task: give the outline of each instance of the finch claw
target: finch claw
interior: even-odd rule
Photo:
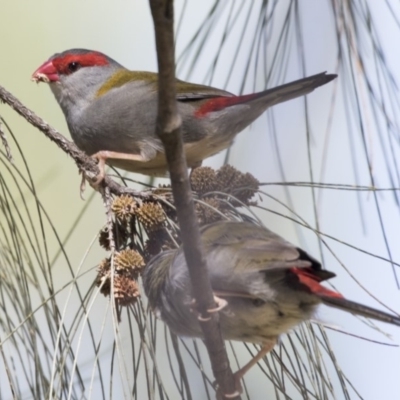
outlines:
[[[208,313],[213,313],[218,312],[224,308],[228,305],[228,302],[225,300],[218,297],[214,295],[214,300],[217,306],[217,307],[210,309],[207,310]]]
[[[218,312],[224,308],[228,305],[227,301],[218,297],[214,295],[213,297],[216,304],[216,307],[209,309],[207,309],[207,313],[211,314],[214,313]],[[196,310],[196,301],[194,298],[190,303],[190,310],[193,312],[198,314],[197,316],[198,320],[202,322],[208,321],[212,318],[210,316],[204,317]]]
[[[217,393],[217,398],[218,400],[222,400],[224,398],[228,399],[232,399],[237,397],[241,395],[243,392],[243,388],[240,381],[242,379],[237,379],[236,374],[234,374],[235,385],[235,389],[236,389],[234,392],[225,394],[226,393],[222,393],[221,389],[215,380],[213,383],[213,386]]]
[[[199,313],[197,317],[199,321],[204,322],[211,320],[211,317],[202,317],[201,313],[200,315]]]
[[[225,394],[223,395],[224,397],[229,399],[234,398],[241,395],[241,391],[240,393],[237,389],[235,392],[229,394]]]
[[[105,176],[104,171],[104,167],[102,172],[102,170],[99,171],[101,171],[98,175],[94,177],[90,176],[90,178],[83,170],[79,172],[83,175],[82,176],[80,187],[80,196],[82,200],[85,200],[83,193],[85,192],[86,188],[86,182],[89,182],[90,186],[95,190],[99,190],[99,187]]]
[[[95,189],[97,189],[101,182],[104,180],[105,176],[105,157],[100,154],[97,153],[91,157],[96,158],[98,162],[99,174],[91,180],[90,185]]]

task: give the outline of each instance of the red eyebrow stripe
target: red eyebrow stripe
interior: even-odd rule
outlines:
[[[319,284],[320,278],[316,275],[314,275],[310,269],[294,268],[290,268],[290,271],[295,274],[298,278],[300,283],[307,287],[310,291],[312,293],[319,295],[338,298],[343,298],[343,296],[339,293],[331,290]]]
[[[108,59],[102,54],[95,52],[91,52],[84,54],[68,54],[64,56],[54,58],[52,61],[53,64],[58,71],[63,73],[67,73],[68,69],[68,65],[72,62],[79,62],[82,67],[93,66],[99,66],[108,65],[109,63]]]
[[[195,113],[195,117],[205,117],[208,113],[218,111],[230,106],[243,103],[254,98],[258,96],[258,94],[250,94],[246,95],[227,97],[219,97],[213,98],[205,102]]]

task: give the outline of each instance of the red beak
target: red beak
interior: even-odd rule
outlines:
[[[34,72],[32,76],[32,80],[36,82],[43,82],[50,83],[59,81],[59,76],[57,71],[53,64],[54,63],[50,60],[51,61],[47,61],[43,64]]]

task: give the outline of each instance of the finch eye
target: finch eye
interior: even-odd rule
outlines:
[[[78,70],[81,66],[78,62],[72,62],[68,64],[68,70],[71,74],[72,73]]]

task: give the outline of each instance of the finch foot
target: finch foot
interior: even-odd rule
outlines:
[[[223,393],[221,389],[218,385],[216,381],[213,382],[213,386],[216,391],[217,396],[217,400],[229,399],[233,399],[239,396],[243,393],[243,389],[240,380],[241,379],[237,380],[234,373],[234,377],[235,391],[234,391],[230,393]]]
[[[242,389],[241,381],[246,373],[256,364],[267,354],[273,349],[276,343],[277,339],[272,339],[263,343],[262,347],[256,355],[244,366],[236,372],[234,374],[236,392],[229,394],[223,394],[227,398],[232,398],[243,392],[243,387]]]
[[[100,171],[101,172],[97,175],[93,177],[92,176],[88,176],[83,169],[78,172],[83,175],[82,176],[80,187],[80,196],[83,201],[84,199],[83,193],[84,193],[86,189],[86,182],[89,182],[90,185],[93,189],[98,190],[101,183],[104,179],[105,175],[105,160],[99,157],[95,156],[93,156],[98,162],[98,167]]]
[[[276,339],[271,339],[271,340],[264,342],[262,347],[258,353],[244,366],[235,373],[233,374],[234,378],[235,387],[235,391],[231,393],[222,393],[216,382],[215,381],[213,385],[217,392],[217,399],[224,399],[222,398],[231,399],[240,396],[243,391],[243,387],[242,386],[241,381],[246,373],[256,364],[268,353],[272,350],[276,343]]]
[[[235,398],[239,396],[240,396],[243,391],[243,390],[244,389],[240,388],[241,389],[240,391],[236,390],[235,392],[228,394],[224,394],[223,397],[229,399]]]
[[[228,302],[225,300],[214,295],[213,297],[215,302],[217,306],[211,309],[208,309],[207,312],[210,313],[214,313],[218,312],[224,308],[228,305]]]
[[[104,179],[105,175],[105,165],[107,157],[106,152],[101,151],[93,155],[92,158],[95,158],[98,162],[99,174],[95,177],[89,181],[90,185],[95,189],[97,190],[100,184]]]
[[[224,308],[228,305],[227,301],[218,297],[214,295],[213,297],[216,304],[216,307],[207,310],[207,313],[211,313],[210,314],[218,312]],[[197,313],[197,317],[199,321],[203,322],[208,321],[212,318],[210,317],[203,317],[196,309],[196,301],[194,298],[190,304],[192,312]]]
[[[93,188],[97,189],[100,184],[103,180],[105,176],[105,169],[106,161],[109,165],[120,166],[124,169],[130,170],[129,168],[121,166],[121,162],[124,165],[128,165],[132,162],[136,163],[139,162],[143,163],[149,161],[149,159],[140,154],[121,153],[107,150],[102,150],[92,155],[92,157],[98,160],[98,165],[100,172],[96,178],[90,182]]]

